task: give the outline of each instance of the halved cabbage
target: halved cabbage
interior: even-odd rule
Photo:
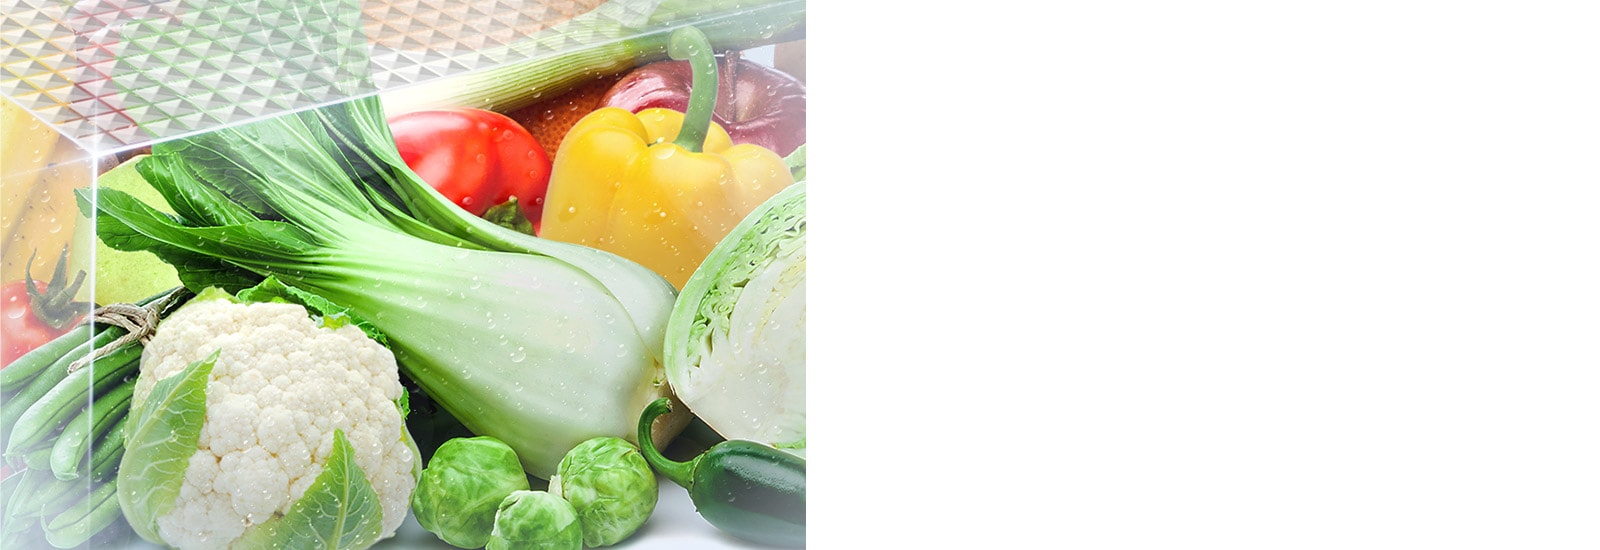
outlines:
[[[805,382],[806,182],[800,181],[767,200],[731,231],[710,253],[680,291],[667,325],[665,343],[667,379],[679,399],[697,416],[726,439],[745,439],[770,444],[803,457],[806,449]]]

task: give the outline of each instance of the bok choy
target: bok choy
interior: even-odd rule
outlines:
[[[116,250],[149,250],[176,267],[186,287],[238,290],[271,276],[340,304],[387,335],[403,373],[472,432],[509,443],[532,476],[549,477],[566,451],[592,437],[608,435],[633,439],[638,412],[657,397],[671,395],[661,364],[665,324],[676,295],[670,283],[643,267],[599,250],[541,239],[490,224],[455,207],[408,169],[395,149],[378,99],[369,97],[158,144],[136,167],[173,207],[169,215],[116,190],[80,191],[81,205],[95,207],[100,239]],[[685,417],[655,433],[655,439],[667,441],[687,421]]]

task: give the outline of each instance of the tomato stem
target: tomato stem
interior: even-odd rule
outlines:
[[[51,328],[58,330],[76,322],[87,307],[86,303],[73,300],[85,280],[86,273],[80,270],[70,285],[65,284],[68,247],[63,246],[52,275],[43,292],[37,289],[37,283],[31,274],[31,268],[38,250],[32,252],[24,270],[24,288],[30,300],[32,314],[40,321]]]

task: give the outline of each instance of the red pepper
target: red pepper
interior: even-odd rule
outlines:
[[[551,168],[551,160],[546,152],[526,129],[511,118],[493,111],[468,108],[417,111],[398,115],[388,121],[401,157],[412,170],[451,201],[474,215],[483,216],[490,208],[515,198],[522,215],[537,229],[539,223]]]

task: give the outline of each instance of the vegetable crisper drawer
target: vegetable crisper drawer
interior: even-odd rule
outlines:
[[[0,548],[585,548],[628,542],[635,549],[805,545],[805,0],[0,0],[0,420]]]

